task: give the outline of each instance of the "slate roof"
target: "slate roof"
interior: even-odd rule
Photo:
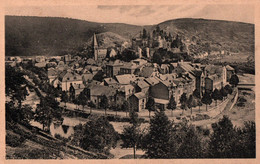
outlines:
[[[117,81],[115,79],[111,78],[105,78],[104,81],[105,82],[109,85],[116,84],[117,84]]]
[[[145,81],[150,85],[154,85],[159,83],[159,80],[158,79],[154,77],[149,77],[151,78],[146,78]]]
[[[146,94],[142,92],[137,92],[139,93],[135,93],[134,95],[136,98],[141,99],[146,98]]]
[[[139,80],[137,81],[136,82],[137,86],[141,88],[141,89],[149,87],[149,84],[147,83],[143,80]]]
[[[114,96],[116,93],[116,89],[111,87],[99,85],[97,85],[93,86],[90,90],[90,95],[93,96],[99,96],[106,95],[107,97],[110,96]]]
[[[234,71],[235,69],[229,65],[228,66],[227,64],[226,69],[230,71]]]
[[[154,71],[154,68],[152,67],[145,67],[140,71],[139,76],[141,76],[147,78],[151,76]]]
[[[131,80],[132,82],[136,80],[136,77],[133,75],[129,74],[125,74],[123,75],[119,75],[115,76],[115,77],[118,82],[119,83],[125,85],[126,84],[130,84]]]

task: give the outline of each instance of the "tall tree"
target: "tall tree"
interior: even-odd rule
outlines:
[[[105,114],[106,116],[106,112],[109,105],[108,98],[107,99],[106,95],[102,95],[101,97],[100,106],[102,108],[105,110]]]
[[[215,106],[217,106],[217,101],[221,99],[222,97],[222,96],[219,90],[216,88],[213,92],[211,96],[215,101]]]
[[[239,81],[239,79],[237,75],[235,74],[233,74],[230,79],[229,83],[234,87],[236,87],[238,85]]]
[[[59,108],[59,104],[53,97],[47,96],[46,97],[42,97],[40,100],[40,104],[38,104],[36,109],[34,118],[35,120],[43,125],[43,131],[46,126],[48,129],[49,130],[50,125],[53,120],[57,120],[61,121],[63,120],[62,115],[62,111],[60,107]]]
[[[85,127],[81,130],[83,133],[82,138],[80,138],[80,147],[81,147],[85,150],[93,151],[108,154],[111,148],[116,146],[118,135],[113,126],[109,122],[106,117],[102,116],[100,117],[96,117],[94,116],[89,118],[91,119],[84,125],[82,126]]]
[[[176,108],[176,104],[175,99],[173,96],[174,95],[171,95],[167,108],[171,110],[171,116],[173,116],[173,110],[177,109]]]
[[[129,111],[129,102],[128,101],[124,101],[123,105],[122,106],[123,111],[125,111],[126,113],[126,118],[127,116],[127,112],[130,112]]]
[[[152,111],[156,110],[155,109],[155,102],[153,97],[149,97],[147,102],[146,103],[146,108],[149,112],[149,119],[150,117],[151,110]]]
[[[235,130],[231,121],[227,116],[223,116],[223,118],[218,121],[220,122],[214,123],[212,124],[213,132],[214,133],[210,136],[209,149],[209,155],[210,157],[219,158],[229,158],[233,156],[235,151],[234,148],[237,136]]]
[[[121,138],[123,142],[121,145],[121,148],[133,148],[134,156],[134,160],[136,157],[136,149],[140,147],[141,140],[142,134],[141,136],[140,123],[138,118],[138,114],[134,111],[131,111],[130,114],[130,120],[131,126],[129,126],[125,127],[121,136]]]
[[[196,104],[196,100],[193,95],[190,95],[188,100],[187,101],[187,106],[190,110],[191,108],[191,115],[192,113],[192,108],[195,107],[196,107],[197,103]]]
[[[62,91],[61,97],[61,101],[65,103],[65,107],[66,109],[66,104],[69,100],[69,97],[66,91]]]
[[[182,110],[183,108],[183,114],[185,109],[186,111],[187,106],[187,98],[186,93],[183,93],[180,98],[181,108]]]
[[[84,111],[84,107],[87,105],[88,99],[87,95],[82,91],[82,93],[81,91],[78,97],[79,104],[82,105]]]
[[[194,125],[189,125],[186,123],[182,123],[179,129],[175,131],[173,138],[177,141],[178,146],[175,147],[179,147],[178,148],[176,153],[177,158],[200,158],[203,157],[203,147],[202,142],[203,138],[195,127]],[[176,158],[175,156],[172,157],[174,157]]]
[[[173,130],[173,125],[172,123],[165,114],[164,111],[156,111],[154,116],[151,118],[150,125],[148,133],[143,141],[146,144],[143,144],[143,148],[145,151],[145,155],[149,158],[169,158],[170,155],[173,147],[171,143],[171,137]]]
[[[209,104],[210,105],[212,103],[212,99],[210,93],[206,92],[205,92],[202,98],[201,102],[206,105],[206,111],[209,109],[207,108]]]
[[[148,37],[147,34],[147,32],[145,28],[144,27],[143,32],[142,38],[145,39]]]
[[[220,92],[220,93],[224,99],[226,98],[228,93],[226,89],[223,87],[221,87]]]

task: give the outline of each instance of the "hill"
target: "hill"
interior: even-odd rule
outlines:
[[[183,19],[178,19],[166,21],[158,24],[161,29],[167,32],[172,32],[170,33],[174,35],[179,34],[185,38],[185,41],[189,47],[190,51],[197,53],[201,52],[214,51],[224,50],[232,52],[247,52],[254,53],[254,25],[252,24],[237,22],[216,20],[197,19],[185,18]],[[156,24],[155,26],[151,29],[156,29]]]
[[[46,17],[10,16],[5,16],[6,56],[13,56],[17,55],[22,56],[49,55],[61,55],[84,45],[89,42],[94,33],[101,34],[97,36],[104,40],[99,44],[106,46],[113,46],[118,40],[119,44],[123,41],[128,40],[132,37],[137,35],[144,28],[140,26],[118,23],[98,23],[66,18]],[[185,18],[166,21],[158,24],[160,28],[168,33],[169,31],[174,37],[177,33],[184,37],[184,41],[192,53],[196,54],[202,52],[206,52],[224,50],[233,52],[254,53],[254,25],[246,23],[214,20],[196,19]],[[144,26],[147,30],[151,32],[155,29],[157,25],[147,25],[149,26]]]
[[[14,16],[5,16],[5,22],[6,54],[8,56],[16,56],[14,55],[23,56],[48,55],[62,55],[67,52],[78,47],[82,46],[86,42],[92,37],[94,33],[112,32],[122,36],[122,37],[129,38],[139,32],[142,28],[139,26],[130,25],[126,24],[110,23],[99,23],[91,22],[80,20],[64,18],[46,17],[36,17]]]
[[[130,43],[130,39],[127,39],[115,33],[111,32],[103,32],[105,33],[100,33],[96,35],[99,47],[103,47],[106,48],[111,47],[115,47],[117,45],[121,45],[125,43],[126,45],[128,42],[128,46]],[[93,37],[91,37],[86,44],[86,45],[91,46],[93,43]]]

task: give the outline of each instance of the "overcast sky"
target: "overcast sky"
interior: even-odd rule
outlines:
[[[88,6],[84,5],[78,6],[26,6],[6,7],[5,15],[37,16],[65,17],[80,19],[95,22],[110,23],[123,23],[139,25],[150,25],[159,23],[167,20],[179,18],[200,18],[220,20],[226,20],[243,22],[250,23],[254,23],[254,5],[248,5],[242,4],[244,5],[173,5],[169,6],[163,5],[154,5],[148,6],[142,5],[134,6],[124,5],[110,6],[106,5],[94,6]]]

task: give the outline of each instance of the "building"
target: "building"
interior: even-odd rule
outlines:
[[[76,73],[71,71],[72,70],[67,70],[69,71],[65,71],[60,74],[58,78],[59,82],[58,83],[61,87],[63,92],[64,91],[68,91],[71,85],[83,85],[82,75],[81,77],[80,75]],[[81,86],[80,87],[81,89]]]
[[[94,60],[97,61],[101,61],[106,58],[107,54],[107,49],[105,48],[99,47],[98,44],[96,36],[96,35],[94,32],[93,39],[93,44]]]
[[[124,64],[122,61],[118,60],[116,60],[116,61],[112,63],[108,63],[106,66],[106,76],[109,77],[113,77],[119,74],[120,70],[120,69]]]
[[[145,107],[147,100],[147,95],[145,93],[141,92],[137,93],[136,93],[130,96],[129,99],[129,106],[130,110],[132,110],[138,112],[145,109]]]
[[[116,93],[116,89],[111,87],[99,85],[95,85],[93,86],[88,88],[89,96],[90,100],[96,105],[96,107],[100,108],[100,105],[102,97],[103,96],[105,95],[107,97],[109,106],[114,104],[116,103],[115,98]]]
[[[232,75],[235,74],[235,69],[228,65],[226,67],[225,65],[226,71],[226,82],[229,82]]]
[[[136,79],[135,75],[129,74],[125,74],[123,75],[119,75],[115,76],[115,80],[121,85],[126,85],[130,84],[135,81],[136,81]]]

